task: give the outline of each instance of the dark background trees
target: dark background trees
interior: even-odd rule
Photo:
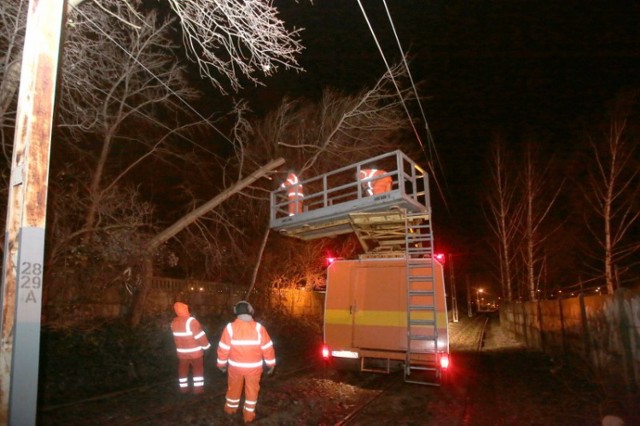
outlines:
[[[457,275],[505,269],[484,216],[482,201],[511,191],[515,204],[534,191],[517,178],[520,171],[529,170],[530,182],[538,182],[543,196],[534,206],[541,221],[524,226],[517,203],[507,215],[510,251],[506,256],[513,267],[501,275],[511,277],[503,296],[531,298],[536,280],[545,297],[560,289],[573,290],[636,285],[638,244],[637,103],[613,121],[605,118],[606,106],[602,101],[596,121],[593,106],[576,105],[587,125],[579,132],[559,131],[571,118],[546,111],[540,120],[510,106],[517,98],[541,110],[553,103],[556,94],[518,93],[517,80],[528,79],[529,85],[550,88],[552,73],[536,62],[550,35],[529,46],[517,60],[536,70],[526,78],[524,68],[511,73],[506,58],[494,60],[495,74],[478,65],[497,51],[488,41],[479,54],[471,54],[481,41],[471,34],[479,22],[468,20],[468,32],[457,32],[444,21],[435,22],[427,9],[407,11],[443,30],[437,46],[420,59],[425,47],[415,47],[409,56],[411,67],[428,70],[420,95],[433,99],[427,112],[441,158],[433,157],[416,139],[404,109],[406,104],[424,130],[407,76],[400,66],[386,71],[369,39],[357,43],[359,51],[350,56],[333,47],[342,64],[328,65],[329,43],[354,34],[325,17],[326,28],[316,21],[327,5],[288,5],[284,11],[291,24],[278,23],[275,38],[248,54],[224,44],[203,45],[210,23],[220,19],[200,0],[187,3],[198,12],[194,22],[179,21],[182,2],[148,2],[104,0],[83,2],[68,15],[57,124],[53,144],[47,236],[47,297],[73,306],[111,286],[135,292],[149,240],[271,160],[284,157],[286,165],[242,189],[153,250],[154,274],[250,285],[268,220],[268,192],[276,188],[289,168],[306,178],[388,151],[400,149],[437,173],[431,181],[442,186],[442,191],[432,187],[436,248],[466,257],[456,260]],[[350,238],[304,243],[270,235],[258,273],[257,286],[314,286],[322,275],[324,252],[352,255],[359,249]],[[7,180],[13,127],[11,89],[22,38],[20,0],[3,2],[2,65],[2,139],[5,155],[3,178]],[[283,30],[299,26],[296,15],[299,10],[311,11],[308,42],[322,41],[324,55],[302,61],[309,73],[284,72],[268,80],[277,69],[300,69],[297,62],[305,32]],[[510,158],[497,169],[489,165],[494,131],[502,132],[504,153]],[[510,189],[499,190],[485,178],[498,171],[514,177]],[[514,29],[503,14],[482,12],[507,33]],[[439,16],[453,17],[467,13],[454,4],[438,9]],[[244,25],[262,17],[258,9],[246,9],[246,16],[233,16]],[[512,43],[522,45],[528,27],[540,22],[518,15],[526,24]],[[524,163],[526,142],[530,140],[539,155]],[[615,90],[589,82],[602,96],[614,99]],[[525,234],[536,255],[520,256]],[[453,123],[455,115],[477,124],[475,128]],[[494,78],[507,88],[491,97]],[[284,253],[295,260],[295,269],[278,260]],[[458,85],[449,77],[463,73],[465,84]],[[568,75],[558,79],[577,91]],[[487,40],[500,40],[486,27]],[[601,123],[611,131],[599,132],[594,123]],[[343,81],[351,68],[358,77]],[[626,156],[625,162],[615,162],[615,153]],[[546,172],[547,184],[533,174]],[[267,27],[276,19],[269,9]],[[566,111],[570,102],[558,93]],[[461,100],[468,91],[475,102]],[[443,161],[445,174],[440,174],[438,160]],[[541,234],[526,233],[539,225]],[[614,170],[619,180],[612,180],[609,170]],[[498,113],[511,107],[512,115]],[[266,46],[272,54],[261,56]],[[399,81],[400,95],[392,82]]]

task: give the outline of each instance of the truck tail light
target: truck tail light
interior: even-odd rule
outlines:
[[[445,353],[440,355],[439,362],[441,369],[446,370],[449,366],[450,362],[449,357],[449,355]]]
[[[321,354],[323,359],[325,360],[329,359],[330,353],[329,347],[327,345],[323,345],[321,349]]]

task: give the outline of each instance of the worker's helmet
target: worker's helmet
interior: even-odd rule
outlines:
[[[234,307],[233,311],[235,315],[246,314],[253,315],[254,313],[254,309],[250,303],[246,301],[238,301]]]

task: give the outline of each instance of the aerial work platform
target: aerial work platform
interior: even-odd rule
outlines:
[[[376,213],[383,215],[392,215],[397,212],[430,214],[428,176],[424,170],[400,151],[395,151],[347,166],[313,178],[300,180],[304,194],[302,213],[290,215],[289,210],[290,200],[284,187],[271,192],[271,207],[270,228],[288,236],[308,240],[356,232],[359,225],[363,223],[363,213],[367,216],[364,221],[366,225],[376,227]],[[390,176],[392,182],[390,190],[370,195],[368,191],[368,184]],[[361,171],[374,169],[381,170],[385,173],[361,180]]]

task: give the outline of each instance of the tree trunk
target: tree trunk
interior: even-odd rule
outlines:
[[[259,268],[260,267],[263,255],[268,239],[270,233],[270,229],[268,225],[262,241],[258,255],[256,261],[256,265],[255,265],[250,286],[245,296],[245,300],[249,300],[250,293],[251,293],[255,285],[256,280]]]
[[[189,213],[161,232],[151,239],[147,245],[147,251],[152,252],[165,242],[194,222],[202,216],[221,204],[233,195],[250,185],[271,171],[284,164],[285,160],[281,158],[270,162],[243,179],[237,182],[231,187],[226,189],[218,195],[200,207]]]
[[[134,327],[140,324],[144,311],[144,307],[151,287],[153,275],[153,259],[152,255],[149,255],[142,260],[141,282],[140,287],[135,294],[131,309],[129,322],[132,327]]]

